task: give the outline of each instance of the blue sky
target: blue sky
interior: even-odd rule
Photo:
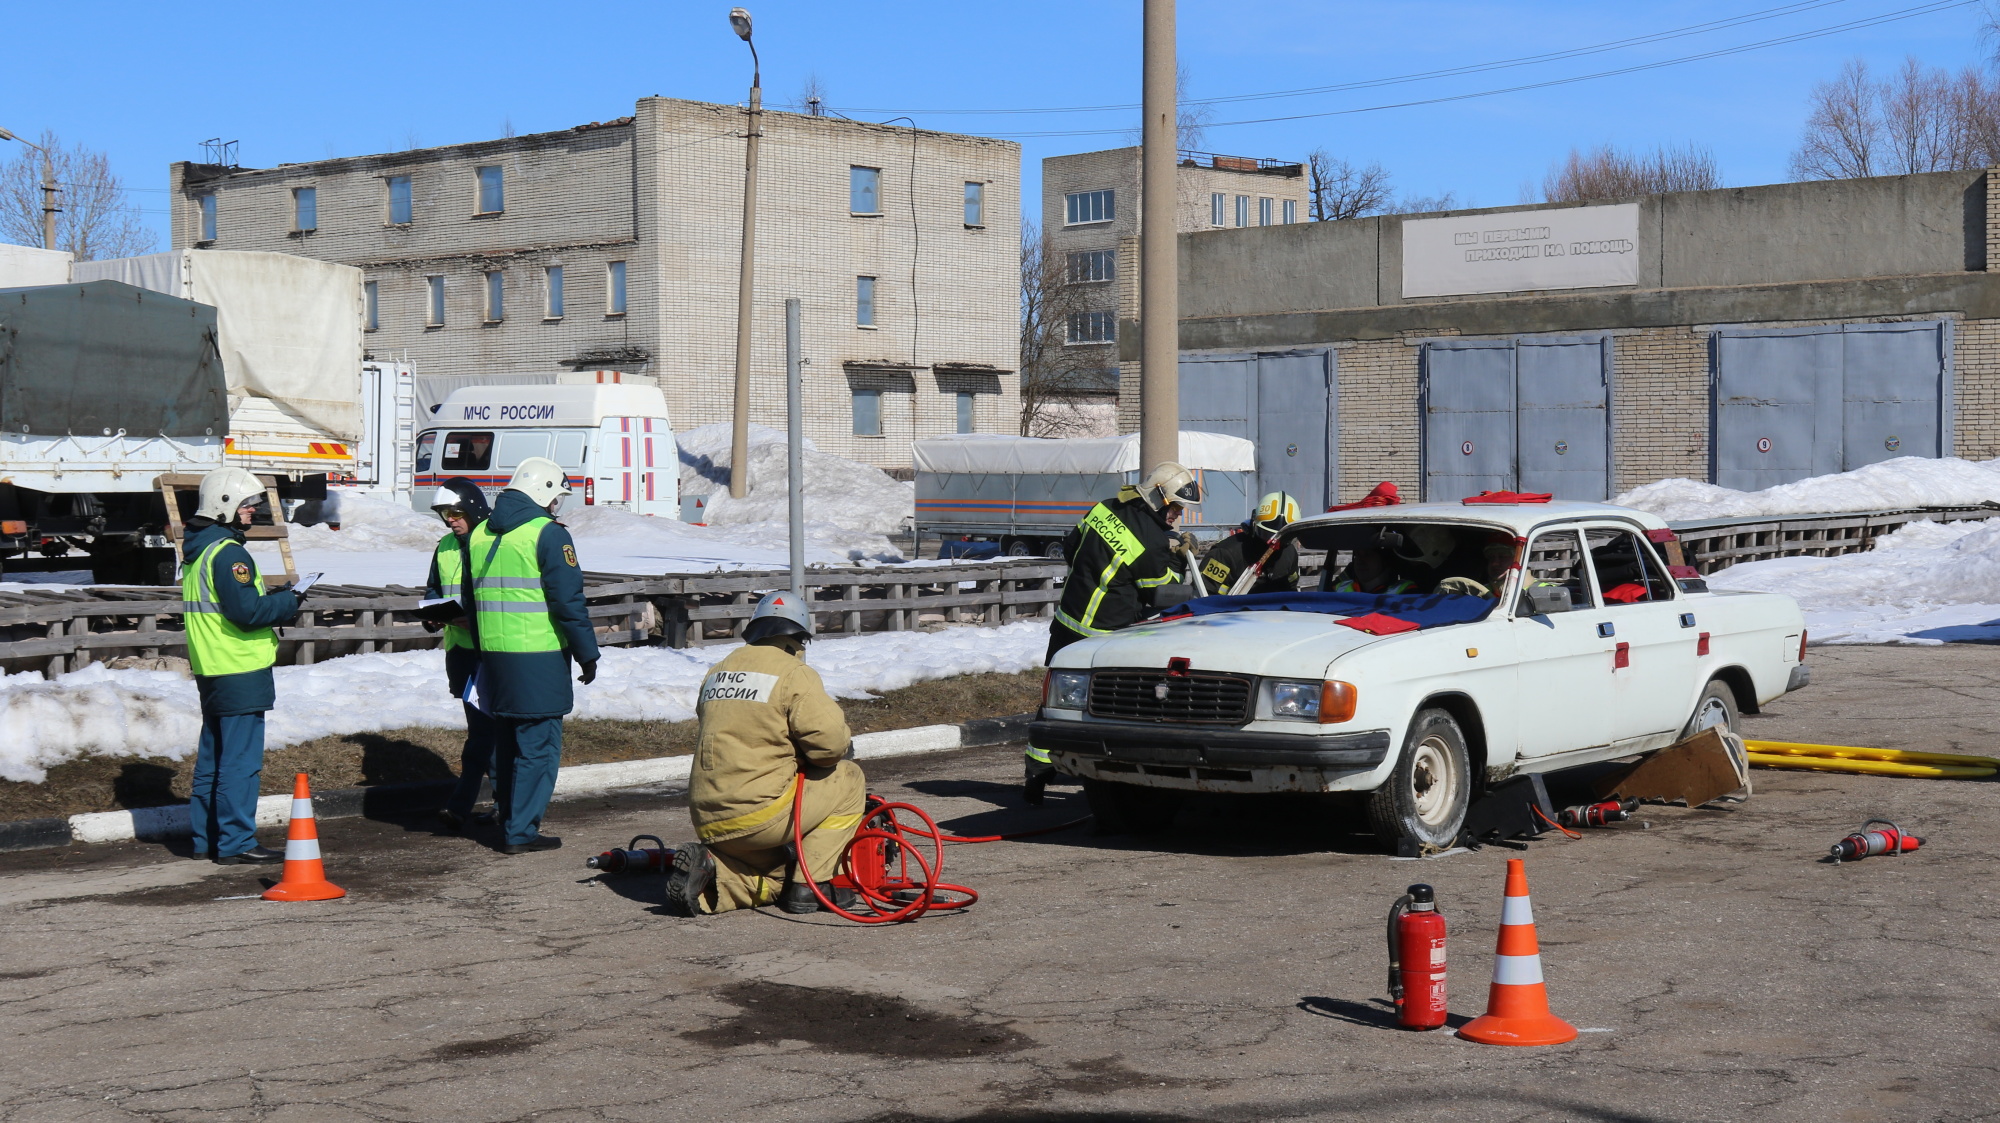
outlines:
[[[164,232],[166,164],[199,155],[202,138],[238,139],[245,166],[373,153],[553,129],[627,114],[636,97],[654,94],[736,103],[748,82],[748,54],[726,27],[727,3],[387,3],[312,6],[230,2],[174,5],[78,1],[10,5],[4,25],[11,48],[0,74],[0,126],[31,136],[45,127],[108,152],[157,229]],[[1857,54],[1885,71],[1907,55],[1954,68],[1985,59],[1977,4],[1831,36],[1611,78],[1433,105],[1210,129],[1206,147],[1225,153],[1296,158],[1315,146],[1390,170],[1399,193],[1454,193],[1463,205],[1511,205],[1574,145],[1709,144],[1729,185],[1783,181],[1811,85]],[[1028,198],[1036,197],[1040,157],[1128,143],[1136,112],[955,116],[931,111],[1117,105],[1138,100],[1139,0],[1018,0],[1005,4],[761,1],[753,4],[768,103],[793,101],[809,72],[822,79],[831,105],[874,121],[912,113],[923,127],[1002,135],[1073,129],[1112,129],[1111,136],[1022,137]],[[1218,97],[1370,80],[1578,48],[1773,9],[1779,0],[1698,0],[1652,4],[1180,0],[1180,51],[1195,97]],[[1911,9],[1918,0],[1812,0],[1764,21],[1584,57],[1400,85],[1216,106],[1217,121],[1325,112],[1468,93],[1660,61]]]

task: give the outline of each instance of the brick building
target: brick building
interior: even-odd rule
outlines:
[[[1901,456],[2000,457],[2000,172],[1970,171],[1674,193],[1606,203],[1500,208],[1183,235],[1181,250],[1182,405],[1235,395],[1237,416],[1258,417],[1260,396],[1323,377],[1329,399],[1324,480],[1328,498],[1354,499],[1385,478],[1412,495],[1451,499],[1485,488],[1517,488],[1598,500],[1664,477],[1689,477],[1749,490]],[[1135,306],[1126,308],[1125,358],[1136,359]],[[1287,442],[1260,439],[1261,462],[1274,464]]]
[[[1050,252],[1061,257],[1068,282],[1086,289],[1080,310],[1069,314],[1068,347],[1103,351],[1105,397],[1117,394],[1116,431],[1129,433],[1138,427],[1138,363],[1118,360],[1119,321],[1135,319],[1139,300],[1138,239],[1141,229],[1141,147],[1131,147],[1051,157],[1043,159],[1042,222]],[[1306,217],[1310,184],[1300,163],[1184,151],[1179,154],[1176,182],[1176,225],[1179,232],[1298,223]]]
[[[728,420],[731,411],[745,122],[741,107],[648,97],[626,118],[553,132],[422,150],[249,169],[178,163],[171,168],[174,247],[284,251],[361,267],[366,274],[368,350],[378,357],[410,360],[420,376],[519,375],[567,369],[610,369],[656,377],[681,429]],[[960,431],[1015,431],[1020,147],[1003,141],[766,110],[762,120],[751,414],[754,423],[784,427],[784,300],[803,301],[807,433],[823,450],[892,469],[909,466],[911,438]]]

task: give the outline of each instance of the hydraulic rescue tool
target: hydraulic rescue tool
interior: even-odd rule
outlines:
[[[1398,1023],[1407,1029],[1430,1030],[1446,1024],[1446,919],[1436,910],[1434,889],[1428,884],[1414,884],[1394,902],[1388,915],[1387,934],[1390,961],[1388,981],[1389,994],[1396,1007]]]
[[[1603,827],[1610,823],[1626,821],[1638,804],[1637,800],[1624,801],[1608,800],[1601,802],[1567,807],[1558,812],[1557,820],[1560,825],[1567,828],[1590,827]]]
[[[642,834],[634,837],[625,848],[614,848],[586,860],[586,868],[609,874],[664,874],[668,872],[675,852],[657,836]],[[644,840],[657,843],[657,848],[641,848],[637,845]]]
[[[1900,854],[1918,849],[1923,843],[1923,839],[1902,831],[1891,821],[1884,819],[1869,819],[1855,832],[1843,838],[1829,849],[1834,864],[1887,853]],[[1876,824],[1883,824],[1888,829],[1873,831],[1867,829]]]

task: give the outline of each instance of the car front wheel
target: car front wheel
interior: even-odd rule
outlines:
[[[1449,848],[1460,833],[1471,793],[1471,769],[1464,735],[1455,718],[1448,711],[1433,708],[1419,711],[1412,720],[1396,765],[1386,782],[1371,794],[1368,804],[1369,816],[1379,843],[1389,852]]]

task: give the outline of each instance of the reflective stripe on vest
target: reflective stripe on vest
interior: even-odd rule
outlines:
[[[462,595],[463,551],[455,534],[447,532],[436,545],[435,558],[441,598],[458,599],[462,607],[466,602]],[[448,624],[442,630],[442,647],[447,650],[458,648],[472,649],[477,646],[469,629]]]
[[[549,614],[536,555],[541,529],[552,522],[549,518],[539,517],[497,536],[486,522],[472,529],[468,546],[473,569],[471,580],[475,609],[474,621],[479,649],[489,652],[527,653],[563,650],[565,643]]]
[[[207,677],[245,673],[273,666],[278,646],[275,632],[269,627],[243,629],[224,616],[212,582],[213,565],[220,550],[234,540],[226,536],[207,547],[183,570],[184,625],[192,674]],[[262,594],[261,574],[253,558],[249,564],[250,584]]]
[[[1067,627],[1085,636],[1098,636],[1110,634],[1107,630],[1096,628],[1094,622],[1109,585],[1120,568],[1138,560],[1145,553],[1143,544],[1127,525],[1105,504],[1099,503],[1079,522],[1079,528],[1088,533],[1095,533],[1111,550],[1113,557],[1099,575],[1082,618],[1078,619],[1058,608],[1054,616]]]

